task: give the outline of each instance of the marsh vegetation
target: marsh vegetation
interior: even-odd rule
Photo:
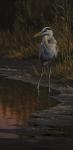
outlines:
[[[1,9],[0,24],[0,56],[3,57],[8,58],[12,58],[21,59],[38,58],[38,54],[39,46],[40,39],[39,38],[36,42],[33,38],[34,33],[37,31],[38,31],[45,26],[51,26],[54,32],[54,35],[58,42],[58,58],[56,61],[56,66],[54,70],[53,68],[53,71],[52,76],[54,73],[54,76],[57,75],[60,77],[68,79],[73,79],[73,32],[73,9],[72,11],[73,6],[73,2],[68,0],[61,0],[63,1],[57,0],[42,0],[42,4],[40,0],[35,1],[33,0],[15,0],[15,2],[14,2],[11,0],[9,1],[3,2],[0,7],[3,9]],[[5,2],[6,8],[4,5]]]

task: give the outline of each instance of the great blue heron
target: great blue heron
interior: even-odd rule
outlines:
[[[55,38],[54,37],[52,29],[50,27],[46,27],[44,28],[38,33],[34,35],[34,39],[35,38],[39,36],[43,38],[42,39],[40,46],[39,53],[39,57],[41,61],[42,66],[42,70],[40,78],[38,82],[37,89],[38,87],[38,92],[39,94],[39,89],[40,83],[44,73],[45,73],[45,66],[48,66],[49,76],[49,94],[50,92],[50,83],[51,69],[51,65],[53,61],[53,59],[57,57],[57,42]]]

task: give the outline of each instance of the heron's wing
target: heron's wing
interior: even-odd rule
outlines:
[[[43,43],[40,47],[39,54],[39,58],[45,60],[51,59],[53,57],[51,52],[50,49],[46,48],[44,44]]]
[[[39,58],[45,60],[53,59],[53,57],[57,57],[57,54],[56,45],[52,44],[49,45],[48,43],[48,48],[45,43],[41,43],[39,53]]]
[[[49,37],[47,36],[46,35],[43,39],[43,41],[45,49],[45,53],[50,54],[48,55],[52,58],[54,55],[56,58],[57,54],[57,42],[55,38],[53,36],[49,41]]]

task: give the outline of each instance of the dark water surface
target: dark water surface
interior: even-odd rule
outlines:
[[[33,86],[29,84],[26,84],[20,81],[18,81],[7,79],[0,77],[0,138],[17,138],[18,136],[15,132],[15,134],[11,132],[7,133],[8,130],[12,130],[19,129],[21,127],[27,127],[28,125],[28,123],[27,122],[34,112],[36,112],[44,109],[48,109],[53,106],[57,105],[58,102],[55,100],[48,98],[48,92],[47,88],[45,88],[41,89],[40,96],[38,99],[36,88],[36,86]],[[6,131],[6,132],[3,131],[7,130]]]

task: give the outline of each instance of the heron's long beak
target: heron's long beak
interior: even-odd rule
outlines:
[[[39,32],[35,34],[34,37],[35,38],[41,36],[41,32]]]

